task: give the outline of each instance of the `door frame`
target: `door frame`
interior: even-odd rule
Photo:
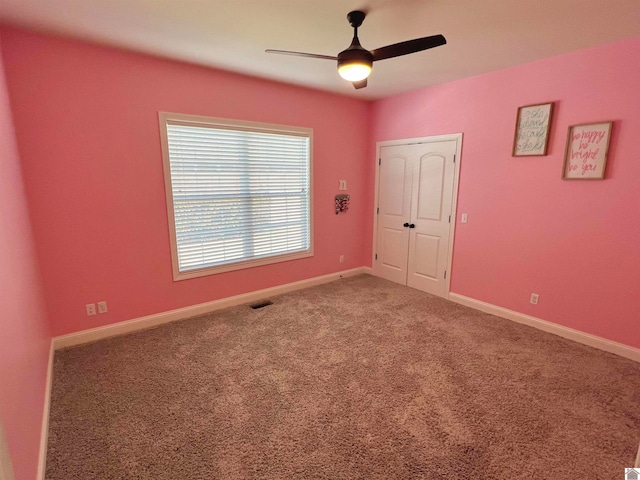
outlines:
[[[452,275],[452,268],[453,250],[455,234],[455,228],[457,217],[457,207],[459,176],[461,161],[462,139],[464,134],[460,133],[411,138],[377,142],[376,147],[375,170],[375,182],[373,215],[374,219],[373,224],[373,235],[372,268],[373,273],[375,273],[377,245],[378,215],[377,210],[379,205],[380,169],[381,148],[389,146],[406,145],[437,142],[456,141],[456,150],[454,166],[454,180],[452,196],[451,216],[452,218],[447,255],[447,276],[445,280],[445,299],[449,299],[450,289],[450,282]]]

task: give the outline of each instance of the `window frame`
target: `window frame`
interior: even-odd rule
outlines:
[[[314,256],[313,179],[313,132],[312,128],[298,127],[204,116],[165,112],[158,112],[162,152],[164,181],[169,235],[172,264],[173,280],[177,281],[278,263],[310,257]],[[257,259],[242,260],[222,265],[196,268],[183,272],[179,269],[176,229],[167,128],[168,123],[205,127],[239,130],[265,133],[302,136],[308,138],[309,142],[309,205],[309,248],[303,251],[275,255]]]

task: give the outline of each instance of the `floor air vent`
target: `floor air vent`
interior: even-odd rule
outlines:
[[[253,309],[258,309],[274,304],[269,300],[265,300],[254,304],[252,304],[249,306]]]

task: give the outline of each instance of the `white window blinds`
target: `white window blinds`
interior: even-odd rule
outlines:
[[[310,254],[311,248],[310,187],[310,132],[276,131],[270,128],[198,123],[169,119],[165,122],[174,226],[174,236],[178,273],[276,257],[276,261],[287,255]]]

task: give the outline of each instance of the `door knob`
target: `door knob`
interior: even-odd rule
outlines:
[[[413,224],[409,224],[409,228],[413,229],[414,227],[415,229],[415,224],[411,223]]]
[[[403,225],[403,227],[407,228],[408,226],[409,228],[409,223],[406,223],[406,221]]]

